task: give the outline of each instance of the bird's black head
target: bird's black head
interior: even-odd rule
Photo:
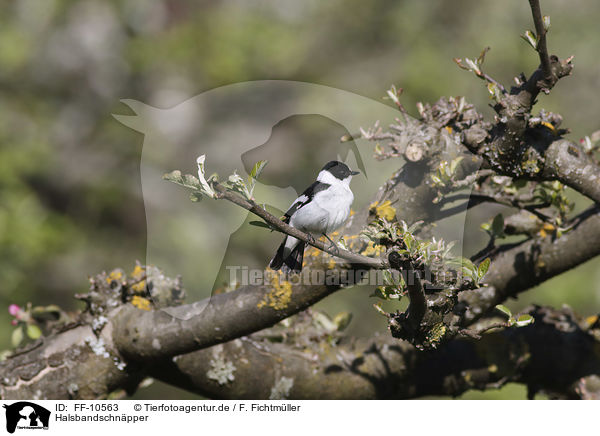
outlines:
[[[341,180],[343,180],[350,176],[359,174],[359,171],[354,171],[350,170],[348,166],[342,162],[336,161],[329,161],[322,169],[322,171],[328,171],[335,177]]]

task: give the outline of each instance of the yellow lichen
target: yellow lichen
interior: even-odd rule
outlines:
[[[107,283],[111,283],[114,281],[119,281],[123,278],[123,274],[121,271],[117,270],[113,270],[108,276],[106,279]]]
[[[369,241],[369,242],[367,246],[361,253],[362,255],[367,256],[379,256],[383,253],[384,253],[386,248],[382,245],[376,244],[372,241]]]
[[[309,246],[306,250],[304,254],[304,258],[314,258],[319,256],[322,252],[321,250],[315,247]],[[336,238],[339,234],[339,233],[340,232],[337,231],[333,232],[329,235],[332,239]],[[323,236],[321,236],[318,240],[326,244],[329,244],[329,241]]]
[[[552,224],[548,223],[544,223],[542,227],[539,232],[540,236],[543,238],[554,232],[555,228]]]
[[[310,257],[312,258],[315,257],[319,256],[320,252],[320,250],[316,248],[311,246],[305,251],[304,256],[305,258]]]
[[[372,203],[369,207],[369,211],[377,216],[385,219],[388,221],[392,221],[395,217],[396,213],[396,209],[391,206],[391,200],[387,200],[380,204],[378,201]]]
[[[451,134],[452,132],[453,134],[453,129],[449,126],[445,126],[446,131]]]
[[[555,131],[556,130],[554,126],[551,123],[543,121],[543,122],[539,123],[542,125],[548,128],[553,131]]]
[[[131,290],[138,293],[142,293],[145,292],[146,286],[146,280],[142,280],[132,285],[131,286]]]
[[[135,267],[131,274],[132,277],[137,278],[141,278],[143,275],[145,271],[144,267],[142,267],[138,262]]]
[[[142,310],[150,311],[151,309],[151,305],[150,301],[142,297],[136,295],[135,297],[134,295],[131,301],[131,304],[138,308]]]
[[[291,300],[292,292],[292,284],[286,280],[280,281],[278,276],[273,276],[271,283],[271,289],[257,305],[258,309],[266,306],[271,307],[276,310],[281,310],[286,309]]]
[[[471,372],[467,370],[462,373],[463,374],[463,378],[466,383],[470,384],[472,380]]]
[[[546,265],[544,261],[541,259],[540,259],[536,262],[535,266],[537,271],[539,271],[543,269]]]

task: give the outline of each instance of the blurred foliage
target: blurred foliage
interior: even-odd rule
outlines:
[[[490,102],[483,84],[454,66],[452,57],[476,56],[485,45],[492,48],[486,59],[486,71],[507,86],[520,71],[530,72],[539,62],[518,35],[532,26],[527,1],[483,2],[476,0],[443,1],[333,0],[328,2],[281,0],[242,1],[112,0],[22,0],[4,4],[0,11],[0,323],[0,349],[10,344],[9,304],[59,305],[70,310],[77,306],[71,295],[87,287],[86,277],[117,266],[128,268],[145,255],[145,222],[139,170],[142,137],[113,120],[110,113],[127,111],[118,103],[120,98],[137,99],[158,107],[170,107],[197,93],[228,83],[269,78],[306,81],[341,88],[379,100],[392,83],[405,89],[401,100],[413,115],[416,101],[434,101],[441,95],[463,95],[482,109]],[[562,114],[575,140],[599,129],[597,92],[599,72],[597,54],[600,32],[595,32],[600,3],[589,0],[542,0],[542,10],[553,18],[548,47],[560,56],[575,55],[576,68],[573,77],[565,80],[548,96],[539,97],[544,108]],[[600,312],[598,261],[592,261],[523,295],[518,302],[508,303],[513,310],[531,301],[559,306],[565,302],[583,313]],[[365,293],[349,290],[326,299],[319,307],[332,313],[351,310],[360,321],[351,323],[349,333],[367,337],[386,325],[364,302]],[[475,227],[502,211],[489,208],[484,212],[475,211],[467,220]],[[467,235],[465,245],[472,251],[486,243],[484,231]],[[155,385],[147,395],[169,397],[181,395]],[[523,397],[513,388],[483,397]],[[246,232],[248,244],[256,243],[256,232]],[[260,247],[256,255],[264,257],[273,247]]]

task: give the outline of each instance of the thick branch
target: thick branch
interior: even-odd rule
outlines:
[[[0,363],[0,399],[89,399],[106,398],[113,390],[122,389],[133,392],[145,375],[137,365],[122,361],[112,345],[107,329],[98,339],[89,325],[80,325],[71,327],[57,334],[45,337],[28,348]]]
[[[570,141],[564,139],[560,139],[551,143],[545,154],[546,163],[545,163],[543,175],[546,180],[552,180],[556,179],[591,199],[598,204],[600,204],[600,167],[590,159],[588,155],[581,150],[579,146]]]
[[[149,312],[140,310],[130,305],[120,307],[114,315],[114,327],[113,336],[116,346],[122,354],[133,360],[149,360],[173,356],[205,348],[232,340],[272,326],[283,319],[304,310],[340,288],[341,283],[314,285],[294,285],[285,281],[279,282],[280,277],[276,276],[275,281],[261,286],[245,286],[235,291],[223,294],[216,294],[207,299],[191,304]],[[349,284],[354,283],[353,270],[346,270],[345,275]],[[306,280],[310,273],[307,269],[303,276]]]
[[[0,364],[0,398],[30,398],[40,391],[47,398],[93,398],[105,396],[114,389],[134,386],[145,373],[135,360],[143,360],[144,367],[153,361],[157,364],[177,354],[198,349],[246,335],[274,324],[279,320],[303,309],[337,288],[321,289],[292,287],[290,299],[270,299],[268,288],[246,288],[194,304],[148,313],[126,304],[108,315],[108,322],[102,330],[99,340],[88,326],[75,327],[46,338],[29,351],[25,350]],[[368,348],[360,348],[356,353],[344,347],[324,348],[311,354],[285,349],[275,345],[251,344],[263,360],[243,362],[238,360],[236,380],[243,381],[246,397],[261,397],[263,392],[252,387],[255,379],[264,380],[262,372],[250,374],[252,368],[269,368],[274,378],[295,377],[297,387],[313,382],[312,387],[293,395],[299,397],[319,397],[316,385],[323,388],[322,396],[333,396],[337,389],[345,398],[392,397],[405,397],[429,394],[456,394],[470,387],[484,388],[499,381],[489,367],[498,357],[490,353],[480,372],[485,382],[463,386],[466,377],[456,379],[458,371],[447,380],[459,380],[458,389],[431,376],[444,373],[439,368],[453,368],[452,356],[461,357],[468,363],[470,354],[458,354],[466,342],[452,341],[434,354],[419,353],[405,343],[386,337],[377,352],[367,353]],[[503,300],[600,254],[600,214],[597,209],[588,211],[573,230],[554,241],[550,237],[526,242],[503,251],[494,260],[486,279],[491,288],[464,292],[459,295],[470,304],[465,321],[467,325]],[[206,365],[210,365],[214,348],[174,359],[176,364],[199,368],[200,372],[186,372],[178,382],[176,375],[164,372],[152,373],[180,386],[185,376],[188,381],[185,387],[216,396],[235,396],[241,388],[229,389],[206,377]],[[339,373],[342,384],[307,377],[325,356],[335,363],[322,363],[323,377]],[[434,371],[424,371],[421,379],[412,373],[397,372],[394,365],[405,365],[415,360],[424,368],[438,368]],[[581,369],[574,364],[566,370],[554,366],[553,371],[563,371],[564,377],[585,376]],[[545,337],[540,348],[566,340],[561,334],[557,337]],[[573,350],[563,344],[552,352],[572,354]],[[397,364],[387,360],[386,353],[399,353]],[[557,376],[557,372],[537,384],[542,387]],[[239,341],[224,346],[225,350],[236,348]],[[506,344],[509,348],[521,343],[516,339]],[[258,307],[263,301],[270,302],[266,306]],[[430,360],[418,360],[433,355]],[[341,377],[350,373],[352,378]],[[564,388],[566,382],[558,380]]]
[[[195,352],[158,365],[151,370],[154,377],[211,398],[237,399],[242,398],[347,399],[383,399],[416,398],[429,395],[459,395],[470,389],[495,389],[509,382],[525,383],[532,394],[538,391],[564,398],[580,398],[585,391],[590,396],[598,395],[598,388],[592,383],[600,374],[600,360],[596,351],[600,345],[588,332],[581,329],[570,311],[539,308],[532,311],[536,322],[529,327],[507,329],[484,334],[480,340],[468,338],[453,340],[437,350],[425,352],[419,351],[405,342],[382,336],[367,340],[348,338],[335,345],[324,347],[317,344],[305,350],[291,345],[247,338],[209,349]],[[233,379],[221,384],[213,378],[207,377],[217,362],[231,362]]]
[[[222,343],[271,326],[279,321],[308,307],[338,289],[338,286],[290,286],[288,296],[281,300],[281,305],[261,306],[261,302],[268,301],[276,288],[267,285],[259,287],[248,286],[230,293],[216,295],[207,300],[167,311],[143,312],[129,306],[120,308],[115,320],[114,340],[120,352],[134,359],[152,359],[180,354]],[[600,253],[600,215],[596,212],[587,214],[572,231],[553,241],[551,237],[530,240],[500,252],[492,261],[492,265],[485,280],[490,287],[485,290],[465,291],[459,295],[470,304],[464,322],[465,326],[496,305],[515,295],[586,261]],[[349,274],[347,283],[353,283],[355,276]]]
[[[573,230],[564,234],[558,239],[550,237],[530,239],[524,242],[511,247],[507,247],[501,251],[492,259],[491,266],[484,280],[490,288],[462,292],[459,298],[468,303],[469,307],[464,319],[465,326],[471,323],[496,305],[515,295],[541,283],[548,279],[577,266],[600,254],[600,213],[598,208],[593,208],[581,214],[577,219],[578,223]]]
[[[410,303],[407,312],[390,317],[390,330],[393,336],[404,339],[410,339],[417,336],[421,323],[427,311],[427,301],[423,284],[420,277],[420,272],[410,260],[404,258],[396,252],[391,252],[389,256],[390,263],[395,270],[407,272],[405,280]]]

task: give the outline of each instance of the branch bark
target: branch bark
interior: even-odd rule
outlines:
[[[459,295],[459,299],[469,304],[463,323],[467,325],[478,319],[490,309],[510,298],[548,279],[571,269],[583,263],[600,254],[600,210],[596,206],[584,212],[576,219],[578,223],[573,230],[556,239],[550,236],[543,238],[529,239],[522,243],[506,247],[495,255],[492,261],[491,266],[484,279],[489,288],[463,292]]]
[[[278,344],[268,338],[268,332],[255,333],[275,325],[282,319],[297,314],[338,289],[356,282],[359,268],[390,268],[387,262],[343,250],[339,253],[282,222],[259,206],[215,184],[219,196],[249,210],[280,231],[347,261],[351,267],[338,265],[331,271],[339,276],[332,284],[307,285],[291,283],[278,277],[260,286],[249,286],[196,303],[146,312],[123,302],[121,294],[111,296],[117,307],[102,313],[104,327],[91,329],[99,320],[82,317],[79,323],[54,333],[0,363],[0,398],[101,398],[121,387],[132,392],[144,376],[151,376],[214,398],[286,397],[291,398],[410,398],[426,395],[458,395],[468,389],[490,389],[511,381],[526,383],[532,392],[541,389],[563,397],[597,395],[593,381],[599,376],[597,329],[584,327],[570,312],[533,308],[536,324],[525,328],[487,332],[478,342],[471,338],[450,340],[434,351],[419,351],[409,344],[390,337],[379,337],[366,341],[340,337],[338,333],[321,331],[290,342],[283,337]],[[441,153],[444,136],[462,132],[465,146],[481,156],[496,173],[535,180],[559,180],[600,204],[600,171],[576,145],[557,136],[555,129],[530,125],[531,110],[540,91],[546,92],[562,77],[571,73],[572,63],[547,54],[538,1],[530,0],[538,35],[541,67],[519,86],[502,95],[495,108],[500,118],[492,127],[473,109],[444,100],[421,111],[424,121],[417,127],[431,139],[431,145],[421,144],[424,159],[406,163],[377,194],[376,201],[389,200],[400,208],[406,221],[433,220],[440,216],[440,205],[432,204],[436,193],[426,178]],[[486,278],[488,287],[458,294],[460,301],[467,304],[461,323],[466,327],[478,321],[500,302],[600,254],[600,213],[596,207],[581,215],[574,229],[559,238],[535,238],[497,250]],[[420,282],[409,289],[412,299],[407,321],[414,326],[421,322],[428,306]],[[360,211],[348,231],[356,233],[369,220],[369,210]],[[522,166],[531,161],[537,164],[531,168]],[[339,280],[342,271],[352,274]]]
[[[457,396],[471,389],[496,389],[509,382],[526,383],[530,396],[540,391],[557,398],[597,398],[600,394],[597,381],[600,374],[597,332],[594,328],[584,328],[570,311],[535,307],[531,312],[536,322],[528,327],[497,330],[484,334],[480,340],[468,338],[456,339],[433,351],[422,352],[402,341],[386,336],[368,339],[339,338],[332,342],[329,335],[316,336],[305,346],[268,340],[266,334],[249,336],[210,348],[156,362],[149,366],[127,365],[127,371],[119,371],[113,357],[95,353],[90,346],[81,346],[85,337],[92,341],[93,333],[85,326],[73,329],[70,334],[61,336],[60,345],[56,344],[57,338],[49,338],[55,352],[49,356],[50,346],[28,354],[31,359],[15,359],[9,364],[19,367],[23,378],[16,383],[0,382],[0,399],[40,398],[105,398],[114,388],[128,386],[134,390],[141,377],[149,376],[210,398],[233,399],[280,398],[303,399],[404,399],[435,395]]]
[[[537,46],[536,51],[538,52],[545,80],[552,80],[552,73],[546,43],[546,29],[544,25],[539,0],[529,0],[529,1],[537,36]]]
[[[233,398],[268,397],[271,388],[257,385],[266,373],[275,380],[293,376],[298,390],[291,395],[298,398],[321,397],[368,398],[413,397],[425,395],[456,395],[467,389],[490,387],[507,380],[488,369],[521,342],[528,327],[506,335],[505,348],[499,348],[490,333],[483,335],[483,341],[489,341],[489,353],[471,355],[481,346],[464,339],[454,339],[437,351],[420,352],[407,343],[390,337],[365,342],[348,340],[345,347],[324,348],[309,355],[295,349],[243,337],[249,333],[272,325],[284,317],[302,310],[319,296],[317,290],[295,288],[288,306],[280,310],[268,306],[258,310],[257,305],[265,294],[255,289],[244,289],[216,296],[199,303],[172,308],[185,314],[203,313],[188,320],[179,320],[165,311],[146,312],[126,304],[110,314],[109,321],[97,337],[88,325],[76,326],[46,338],[32,348],[0,363],[0,398],[33,398],[37,395],[55,399],[104,397],[117,388],[135,389],[140,379],[149,374],[166,381],[206,395]],[[471,305],[465,316],[465,325],[473,323],[491,308],[511,296],[585,261],[600,253],[600,214],[596,208],[585,213],[577,227],[553,242],[550,237],[521,244],[505,250],[494,260],[486,278],[489,288],[463,292],[459,296]],[[535,367],[518,372],[514,379],[559,391],[568,387],[568,395],[574,395],[573,386],[582,377],[596,373],[595,354],[588,356],[589,347],[578,351],[580,341],[589,341],[584,334],[577,333],[579,339],[571,343],[572,335],[560,330],[528,338],[530,348],[541,352],[538,362],[562,362],[540,371]],[[235,376],[242,384],[221,385],[206,376],[216,353],[227,353],[238,348],[249,353],[248,363],[241,364],[238,356]],[[469,358],[481,359],[482,354],[486,360],[480,366],[481,381],[475,383],[472,375],[467,380],[459,364],[471,365]],[[205,347],[229,341],[220,348]],[[546,374],[542,380],[535,379],[537,373]],[[542,328],[537,319],[534,329]],[[517,368],[517,362],[513,362],[509,368]],[[548,349],[549,344],[556,344],[556,348]],[[556,353],[550,359],[546,353]],[[172,358],[187,351],[191,353]],[[228,341],[237,336],[243,339]],[[375,344],[375,351],[367,352]],[[315,367],[322,371],[315,375]]]

